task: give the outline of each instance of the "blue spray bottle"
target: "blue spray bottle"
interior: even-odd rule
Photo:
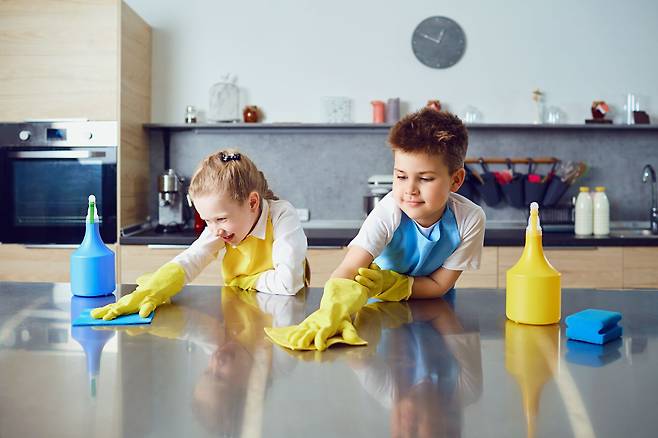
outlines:
[[[115,254],[102,241],[99,229],[99,218],[97,213],[95,196],[90,194],[86,222],[86,229],[84,238],[80,246],[71,256],[70,276],[72,293],[78,296],[91,297],[108,295],[113,293],[116,287],[115,274]]]

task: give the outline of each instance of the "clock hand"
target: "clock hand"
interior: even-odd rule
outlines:
[[[435,41],[437,42],[435,43],[440,44],[440,42],[441,42],[445,32],[445,29],[441,30],[441,31],[439,35],[438,40]]]
[[[431,41],[436,43],[440,43],[440,40],[438,40],[429,36],[425,34],[420,34],[420,36]]]

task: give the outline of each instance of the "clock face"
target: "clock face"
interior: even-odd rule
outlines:
[[[461,27],[456,22],[449,18],[441,16],[436,16],[427,18],[418,24],[412,35],[412,50],[417,59],[425,65],[432,68],[441,69],[450,67],[458,62],[464,54],[466,46],[466,39],[465,34]]]

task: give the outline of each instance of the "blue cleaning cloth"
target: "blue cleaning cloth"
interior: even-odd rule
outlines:
[[[130,325],[149,324],[152,322],[154,315],[154,311],[145,318],[141,318],[138,313],[127,315],[122,315],[112,320],[95,319],[90,315],[91,309],[84,309],[81,313],[72,323],[73,326],[111,326]]]
[[[587,309],[568,316],[565,321],[567,325],[566,336],[571,339],[598,344],[602,344],[614,340],[622,335],[622,328],[616,324],[621,320],[622,315],[618,312],[595,309]]]
[[[565,358],[568,362],[591,367],[601,367],[622,357],[619,349],[622,344],[621,339],[617,339],[604,345],[598,345],[591,343],[572,340],[568,340],[566,344],[568,349]]]

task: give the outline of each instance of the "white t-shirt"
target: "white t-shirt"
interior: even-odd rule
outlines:
[[[461,240],[460,244],[457,248],[445,261],[442,266],[447,269],[463,271],[479,269],[484,237],[486,217],[481,207],[461,195],[451,192],[448,199],[448,206],[454,214]],[[383,198],[365,220],[357,236],[350,242],[349,246],[355,245],[369,252],[376,259],[391,241],[396,230],[400,224],[402,212],[395,201],[392,191]]]
[[[255,285],[256,290],[272,294],[295,295],[304,285],[304,269],[307,250],[307,240],[295,209],[287,200],[263,200],[261,214],[250,235],[260,239],[265,239],[268,214],[271,215],[273,230],[272,259],[273,269],[261,273]],[[206,227],[197,240],[188,248],[174,258],[172,262],[179,264],[184,269],[186,283],[191,282],[212,260],[216,258],[222,261],[226,252],[225,243],[222,239],[213,235]]]

